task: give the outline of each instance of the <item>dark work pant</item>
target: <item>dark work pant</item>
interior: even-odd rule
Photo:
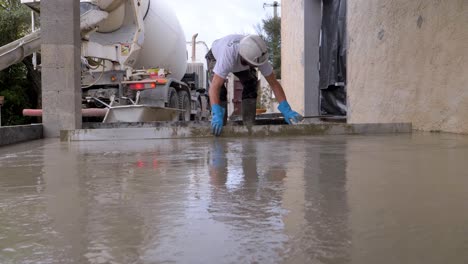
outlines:
[[[232,73],[237,77],[238,77],[243,86],[242,99],[251,99],[249,98],[256,99],[257,97],[257,93],[258,81],[257,72],[256,68],[252,67],[250,69],[240,72]],[[213,70],[216,64],[216,60],[211,50],[210,50],[205,57],[207,61],[208,69],[208,77],[210,86],[213,78],[214,74]],[[220,102],[227,102],[227,90],[225,82],[221,88],[220,95]]]

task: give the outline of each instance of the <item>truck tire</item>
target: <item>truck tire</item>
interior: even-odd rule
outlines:
[[[180,90],[178,94],[179,107],[178,108],[182,110],[185,110],[185,112],[181,113],[180,116],[180,120],[183,121],[190,121],[191,114],[191,110],[190,99],[189,94],[184,90]]]
[[[168,93],[168,107],[171,108],[175,108],[175,109],[179,108],[179,99],[176,91],[175,88],[171,87],[170,86]]]

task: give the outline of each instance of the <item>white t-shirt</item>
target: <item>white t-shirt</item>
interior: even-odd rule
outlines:
[[[216,74],[225,79],[230,72],[234,73],[243,71],[248,70],[251,66],[245,66],[241,64],[239,53],[239,44],[243,37],[245,36],[241,35],[229,35],[225,37],[217,40],[213,42],[212,48],[212,52],[216,60],[216,64],[213,71]],[[260,71],[265,77],[271,75],[273,72],[273,68],[268,61],[258,67]]]

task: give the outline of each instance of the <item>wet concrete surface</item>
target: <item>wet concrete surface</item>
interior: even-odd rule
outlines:
[[[442,134],[401,134],[373,136],[325,136],[290,138],[169,140],[59,143],[55,140],[44,140],[0,148],[0,263],[360,263],[468,263],[468,137]]]

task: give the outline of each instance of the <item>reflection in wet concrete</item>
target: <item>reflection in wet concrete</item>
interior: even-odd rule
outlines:
[[[267,144],[257,143],[253,140],[246,140],[239,142],[228,142],[217,140],[212,143],[209,169],[210,175],[211,191],[208,209],[211,219],[218,223],[223,223],[220,227],[228,237],[227,247],[219,248],[220,253],[224,251],[225,261],[247,263],[255,262],[264,263],[270,263],[282,260],[282,250],[287,239],[286,235],[282,232],[284,225],[282,218],[285,212],[281,204],[281,199],[284,188],[283,180],[287,176],[283,167],[273,164],[280,164],[274,152],[268,153],[273,150]],[[261,153],[256,148],[260,148],[265,152]]]
[[[296,210],[303,217],[302,221],[296,219],[289,224],[295,225],[300,221],[302,226],[294,235],[291,241],[288,263],[351,263],[350,253],[351,235],[348,226],[348,216],[349,212],[346,197],[346,159],[345,155],[347,142],[345,138],[327,138],[326,143],[319,139],[310,139],[302,141],[301,148],[297,149],[302,166],[298,166],[303,172],[303,184],[304,188],[297,199],[303,200],[301,207]]]
[[[222,139],[63,143],[52,141],[39,141],[0,149],[0,263],[468,263],[467,166],[465,159],[468,149],[468,137],[449,135],[415,135],[394,136],[282,138],[258,139]]]

